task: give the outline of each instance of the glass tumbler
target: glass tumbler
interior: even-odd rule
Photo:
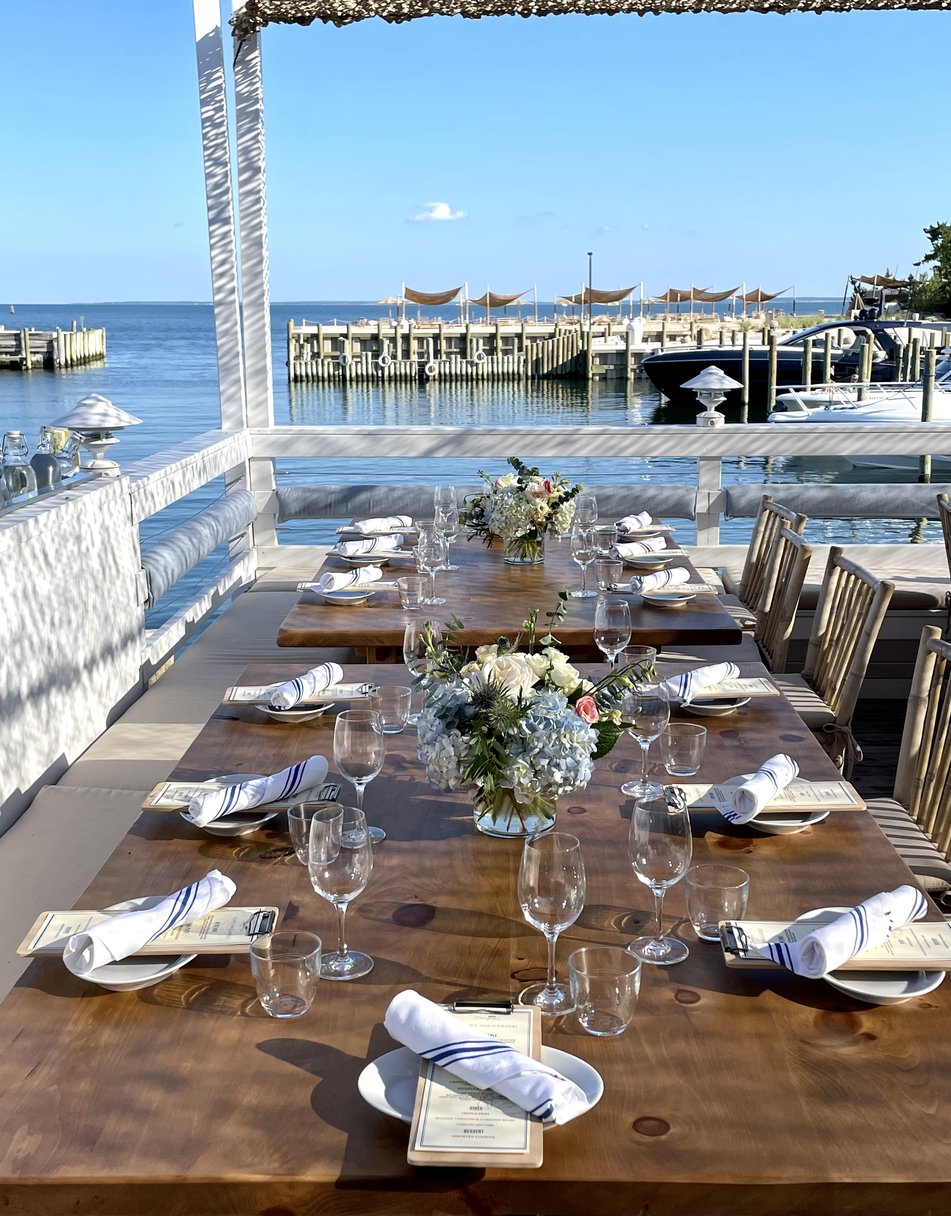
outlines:
[[[620,560],[602,557],[595,560],[594,567],[597,584],[600,591],[611,591],[617,589],[622,580],[623,574],[623,564]]]
[[[420,609],[425,600],[427,580],[419,576],[405,576],[397,579],[397,586],[401,607],[405,610],[414,611]]]
[[[679,722],[670,722],[660,738],[660,745],[663,762],[668,773],[674,777],[686,777],[695,775],[700,768],[707,738],[707,728],[699,724]]]
[[[383,685],[369,695],[370,708],[379,713],[384,734],[402,733],[409,719],[413,689],[409,686],[395,685],[391,686]]]
[[[719,864],[698,864],[689,869],[684,879],[688,914],[692,925],[699,938],[706,941],[719,941],[719,921],[742,919],[745,914],[749,890],[749,876],[742,868]]]
[[[638,1000],[641,978],[641,960],[622,947],[602,946],[586,946],[576,950],[569,955],[568,963],[571,994],[579,1023],[586,1032],[595,1036],[605,1037],[621,1035],[630,1023]]]
[[[294,1018],[302,1016],[310,1009],[316,994],[320,971],[322,944],[320,938],[311,932],[284,930],[258,937],[250,945],[251,968],[259,1001],[266,1013],[275,1018]]]

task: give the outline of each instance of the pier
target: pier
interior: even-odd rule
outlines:
[[[28,328],[18,329],[0,328],[0,368],[28,371],[42,368],[55,370],[66,369],[104,361],[106,356],[106,329],[80,327],[74,322],[69,330],[58,329],[43,331]]]

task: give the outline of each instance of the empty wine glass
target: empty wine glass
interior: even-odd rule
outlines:
[[[430,605],[437,605],[446,603],[445,598],[436,596],[435,591],[435,575],[437,570],[443,567],[446,560],[447,546],[444,538],[436,533],[420,532],[415,552],[417,569],[430,577],[430,594],[424,602]]]
[[[311,883],[316,893],[332,904],[337,914],[338,940],[337,950],[323,953],[320,972],[322,978],[333,980],[350,980],[366,975],[373,967],[373,959],[366,954],[349,950],[346,943],[345,921],[348,904],[365,889],[372,871],[374,857],[364,814],[355,808],[332,804],[315,811],[311,821],[308,860],[308,869]]]
[[[586,528],[590,527],[598,521],[598,507],[596,495],[592,492],[582,492],[576,496],[573,522],[576,526]]]
[[[456,540],[458,535],[459,521],[458,510],[454,502],[448,505],[444,504],[437,506],[436,510],[435,523],[436,530],[446,543],[446,561],[442,568],[449,572],[458,570],[459,566],[451,562],[451,546]]]
[[[590,528],[575,527],[572,531],[571,540],[571,558],[582,568],[582,581],[581,588],[570,593],[572,598],[589,598],[595,596],[596,592],[587,589],[586,584],[587,569],[598,555]]]
[[[600,597],[596,605],[593,633],[595,643],[605,656],[609,666],[613,668],[618,654],[629,644],[631,636],[631,623],[630,610],[627,601],[618,597]]]
[[[433,500],[434,508],[434,515],[438,514],[440,507],[447,506],[457,509],[457,494],[455,485],[437,485],[434,490],[434,496]]]
[[[628,733],[636,739],[642,750],[642,774],[639,782],[625,782],[621,787],[621,792],[634,798],[647,797],[659,788],[648,780],[648,755],[651,743],[658,738],[668,724],[670,713],[668,696],[662,683],[635,680],[630,688],[625,689],[621,707],[622,720],[627,724]]]
[[[524,989],[519,996],[520,1004],[537,1006],[544,1016],[570,1012],[574,1006],[568,989],[556,982],[555,954],[557,939],[561,931],[573,924],[583,910],[585,895],[585,874],[580,842],[576,836],[556,831],[529,837],[524,842],[518,880],[518,896],[522,912],[527,922],[544,934],[548,948],[547,978],[545,983],[534,984]]]
[[[648,796],[637,799],[631,821],[629,835],[629,855],[635,876],[654,892],[656,927],[654,935],[637,938],[627,946],[628,950],[646,963],[668,965],[685,960],[689,953],[687,945],[675,938],[662,935],[662,907],[666,889],[682,879],[690,865],[692,856],[692,837],[688,810],[668,805],[663,788],[656,785]]]
[[[339,713],[334,726],[333,752],[335,765],[339,773],[355,787],[358,809],[362,812],[365,786],[381,772],[385,756],[385,740],[381,716],[378,712],[367,709],[348,709]],[[372,841],[379,842],[385,839],[385,833],[380,827],[370,827],[369,834]]]
[[[404,631],[403,650],[403,658],[407,669],[413,678],[414,689],[425,689],[431,678],[432,663],[429,653],[430,644],[441,640],[441,630],[438,624],[432,621],[412,621],[407,624]],[[415,724],[419,719],[419,713],[410,712],[408,723]]]

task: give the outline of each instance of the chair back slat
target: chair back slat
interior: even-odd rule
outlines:
[[[939,516],[941,523],[946,554],[949,566],[949,572],[951,572],[951,500],[946,493],[938,493],[937,498]]]
[[[951,847],[951,644],[941,640],[941,631],[935,627],[926,627],[922,633],[905,721],[894,793],[896,799],[931,837],[939,849],[946,855]]]
[[[768,599],[771,592],[769,573],[776,544],[783,527],[801,535],[808,518],[773,501],[772,495],[763,495],[756,518],[740,581],[739,598],[754,613],[769,607]]]
[[[766,664],[773,671],[783,671],[806,572],[813,550],[800,535],[784,527],[779,533],[766,579],[765,607],[757,611],[754,636]]]

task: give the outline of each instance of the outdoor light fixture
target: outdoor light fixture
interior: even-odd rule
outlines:
[[[715,407],[724,401],[728,391],[742,387],[741,383],[733,379],[715,365],[711,365],[698,375],[689,381],[684,383],[681,387],[695,392],[700,403],[705,406],[705,411],[697,415],[696,425],[707,428],[722,427],[726,421],[725,416],[718,412]]]
[[[119,442],[114,433],[129,426],[141,424],[141,419],[118,408],[110,400],[99,394],[91,394],[83,399],[69,412],[50,425],[60,428],[67,428],[82,435],[82,444],[91,453],[92,459],[81,470],[105,476],[119,476],[119,464],[105,456],[106,450]]]

